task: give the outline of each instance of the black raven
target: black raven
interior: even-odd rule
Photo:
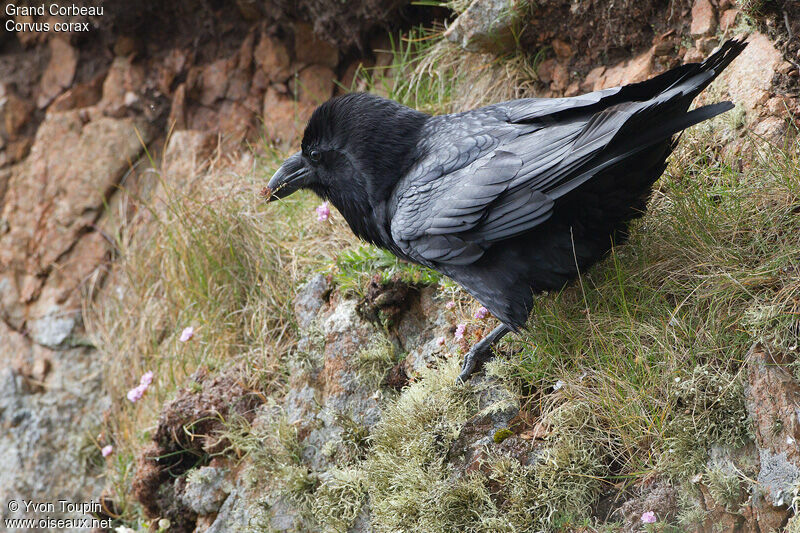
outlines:
[[[560,288],[626,238],[627,223],[643,214],[654,182],[659,178],[682,130],[733,108],[727,101],[688,111],[693,100],[747,45],[731,39],[704,62],[683,65],[644,82],[602,90],[571,98],[533,98],[513,100],[461,113],[431,116],[375,95],[356,93],[331,99],[315,110],[304,132],[302,150],[289,157],[272,178],[264,192],[269,200],[283,197],[303,187],[332,202],[357,236],[406,260],[427,266],[455,280],[503,323],[468,352],[459,378],[467,380],[477,363],[491,357],[491,345],[507,333],[525,326],[535,293]]]

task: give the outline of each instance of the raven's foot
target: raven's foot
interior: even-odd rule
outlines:
[[[479,364],[491,360],[494,356],[492,349],[493,344],[499,340],[511,330],[505,325],[500,325],[490,332],[487,336],[472,347],[465,357],[461,372],[457,378],[457,382],[466,382],[471,376]]]

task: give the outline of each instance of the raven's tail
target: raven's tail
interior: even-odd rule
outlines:
[[[731,39],[723,44],[719,50],[700,63],[691,63],[676,68],[643,82],[628,85],[623,87],[615,99],[621,102],[627,100],[648,100],[664,93],[672,94],[675,89],[679,89],[692,100],[710,84],[746,47],[748,43],[743,40]]]

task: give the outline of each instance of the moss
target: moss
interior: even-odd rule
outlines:
[[[738,448],[751,440],[751,426],[745,405],[743,386],[740,377],[734,376],[723,370],[715,369],[707,365],[698,365],[690,374],[675,378],[675,382],[669,396],[673,414],[665,429],[665,444],[668,449],[664,461],[666,470],[679,476],[688,476],[700,470],[707,457],[708,450],[713,444]]]
[[[709,493],[716,502],[730,512],[736,511],[741,504],[742,496],[741,480],[732,468],[726,468],[719,466],[715,466],[708,469],[704,475],[703,480],[708,489]]]
[[[493,441],[498,444],[503,442],[504,440],[513,435],[513,431],[507,428],[498,430],[494,433],[493,437]]]
[[[345,532],[349,530],[358,517],[367,499],[367,494],[365,486],[365,473],[357,468],[336,468],[325,473],[321,478],[321,483],[313,495],[310,505],[311,514],[324,531]]]

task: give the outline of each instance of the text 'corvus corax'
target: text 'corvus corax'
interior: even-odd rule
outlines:
[[[743,41],[730,40],[704,62],[683,65],[644,82],[568,98],[533,98],[508,101],[461,113],[431,116],[374,95],[359,93],[334,98],[316,108],[305,130],[301,150],[287,159],[271,179],[265,192],[271,201],[305,187],[334,204],[358,237],[392,252],[400,258],[429,267],[455,280],[503,323],[468,352],[459,378],[466,381],[478,363],[491,357],[491,347],[501,336],[524,327],[536,293],[560,288],[605,255],[613,245],[625,241],[628,222],[644,213],[653,185],[667,167],[665,161],[674,148],[676,133],[733,108],[732,102],[723,102],[688,111],[692,102],[747,45]]]

